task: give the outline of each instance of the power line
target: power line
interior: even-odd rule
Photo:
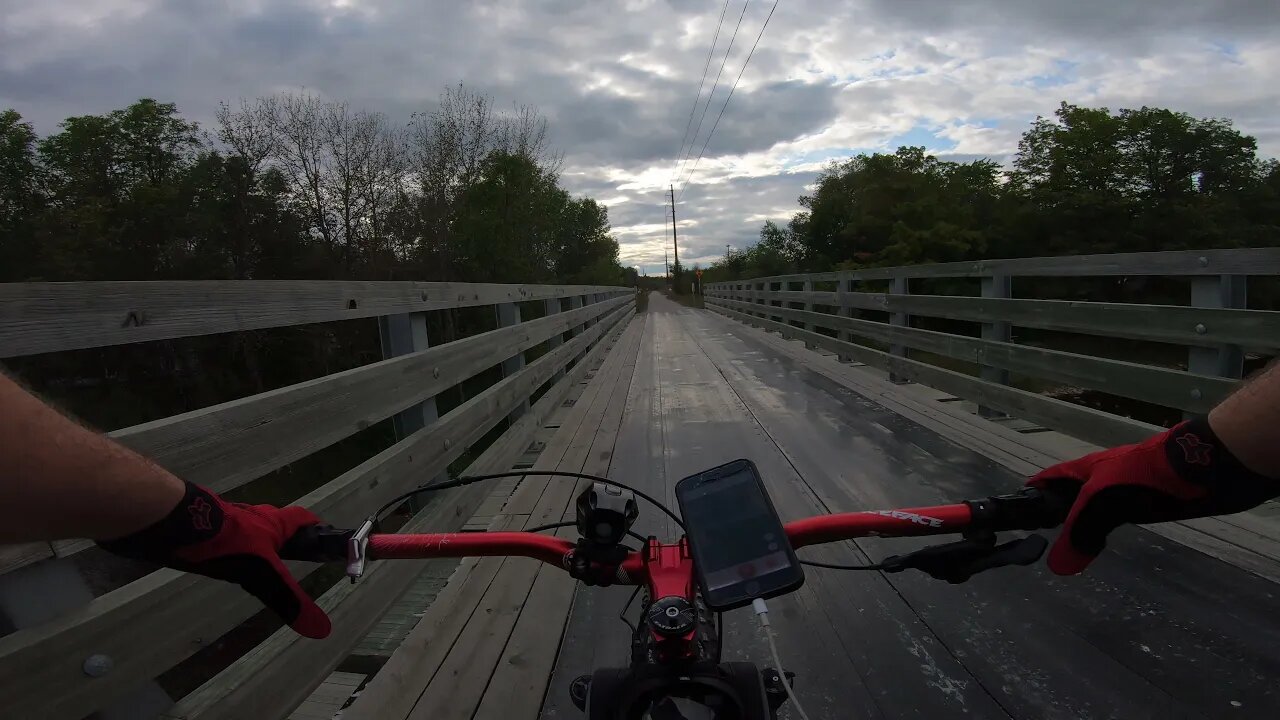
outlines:
[[[730,91],[701,149],[698,157],[682,185],[679,197],[682,197],[685,188],[695,172],[716,129],[744,73],[777,6],[779,0],[775,0],[767,17]]]
[[[672,181],[678,178],[680,159],[683,155],[694,115],[701,98],[701,94],[718,39],[721,27],[729,4],[729,0],[725,0],[722,10],[705,63],[695,101],[691,107],[680,149],[677,154],[677,160],[673,167]]]
[[[750,2],[750,0],[745,0],[743,8],[732,35],[714,83],[705,103],[693,135],[693,142],[688,146],[689,153],[677,162],[676,179],[678,180],[683,171],[680,166],[687,164],[688,157],[692,157],[692,148],[699,134],[711,101],[732,49],[735,40]]]

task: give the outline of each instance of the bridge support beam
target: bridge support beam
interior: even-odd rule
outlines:
[[[840,304],[837,315],[841,317],[852,317],[852,309],[845,294],[853,292],[855,281],[852,274],[842,274],[837,282],[837,291],[840,295]],[[846,342],[854,342],[854,335],[847,331],[842,330],[837,333],[837,339]],[[838,354],[837,357],[840,362],[853,362],[853,357],[843,354]]]
[[[562,298],[551,298],[544,301],[545,315],[548,316],[562,312]],[[547,345],[547,351],[550,352],[556,348],[563,344],[563,334],[548,338]],[[559,369],[553,376],[552,383],[558,382],[563,377],[564,373],[563,369]]]
[[[1247,307],[1247,288],[1246,275],[1219,275],[1215,276],[1200,276],[1191,278],[1191,303],[1192,307],[1243,309]],[[1243,371],[1243,348],[1238,345],[1220,345],[1212,347],[1188,346],[1188,371],[1196,374],[1232,378],[1241,378]],[[1195,329],[1201,333],[1202,324]],[[1189,417],[1193,413],[1184,413]]]
[[[377,317],[383,358],[389,358],[427,350],[429,346],[427,327],[427,313],[405,313]],[[395,415],[392,419],[395,437],[398,442],[436,421],[438,417],[436,399],[432,397]],[[408,501],[410,510],[416,511],[421,508],[419,497],[415,496]],[[448,480],[448,473],[444,472],[435,478],[436,482]]]
[[[889,293],[902,295],[909,294],[909,279],[904,275],[899,275],[892,278]],[[904,312],[891,312],[890,317],[890,325],[902,327],[908,327],[910,323],[910,316]],[[899,357],[907,357],[906,347],[894,343],[890,348],[890,354]],[[899,384],[909,383],[909,379],[895,375],[891,373],[889,377],[892,382]]]
[[[986,298],[1009,298],[1011,294],[1011,277],[1003,274],[993,274],[991,277],[981,277],[981,297]],[[981,332],[982,339],[1000,342],[1011,342],[1011,327],[1009,322],[982,323]],[[1004,369],[993,367],[980,363],[980,377],[985,380],[1003,385],[1009,385],[1009,372]],[[982,417],[992,418],[1005,416],[1003,412],[984,406],[978,406],[978,414]]]
[[[429,348],[426,313],[406,313],[393,315],[380,316],[378,320],[383,359],[424,351]],[[397,441],[402,439],[433,422],[438,418],[437,408],[435,398],[430,398],[393,416],[393,425]]]
[[[807,292],[812,292],[814,288],[813,280],[807,279],[802,283],[802,291]],[[807,301],[803,303],[803,310],[812,312],[814,308],[814,303]],[[817,330],[812,323],[804,323],[804,330],[812,332]],[[806,341],[805,345],[807,349],[816,349],[816,346],[811,343]]]
[[[521,322],[520,307],[515,303],[500,303],[495,306],[498,328],[516,325]],[[516,374],[525,364],[523,352],[519,352],[502,362],[502,374],[504,378]],[[515,422],[529,407],[528,397],[508,415],[508,422]]]

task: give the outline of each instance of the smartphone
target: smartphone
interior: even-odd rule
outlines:
[[[784,528],[769,498],[756,466],[749,460],[739,459],[685,478],[676,485],[676,492],[695,566],[696,578],[702,589],[706,604],[713,610],[727,610],[750,604],[755,598],[767,598],[791,592],[804,584],[803,570],[786,536]]]

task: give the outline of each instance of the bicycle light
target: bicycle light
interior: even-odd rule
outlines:
[[[593,543],[601,545],[616,545],[620,543],[638,516],[638,506],[632,491],[605,485],[597,482],[579,495],[576,504],[576,525],[581,537]]]

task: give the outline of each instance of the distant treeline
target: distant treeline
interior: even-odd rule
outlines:
[[[1272,246],[1280,244],[1280,165],[1258,157],[1255,139],[1237,132],[1228,119],[1199,119],[1180,112],[1148,107],[1114,113],[1105,108],[1085,108],[1063,103],[1052,118],[1038,118],[1023,135],[1010,171],[988,159],[957,163],[941,160],[918,147],[901,147],[894,153],[865,154],[829,165],[818,177],[813,193],[799,197],[800,210],[784,225],[766,221],[757,243],[711,265],[703,277],[708,282],[800,272],[989,258],[1186,249]]]

